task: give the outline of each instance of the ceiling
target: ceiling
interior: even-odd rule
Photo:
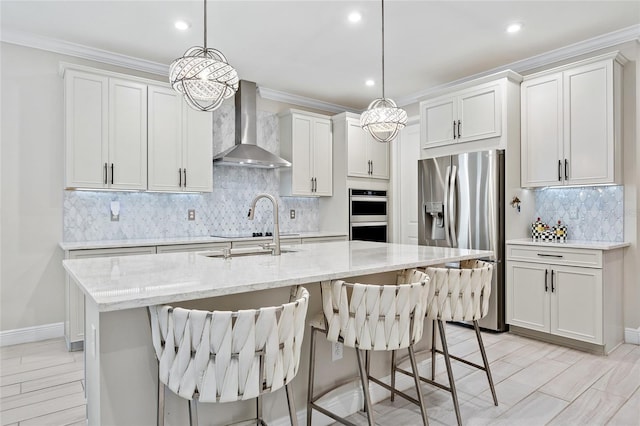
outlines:
[[[385,5],[385,86],[387,98],[405,98],[417,92],[608,33],[640,24],[640,1],[415,1],[386,0]],[[307,1],[232,1],[208,0],[208,44],[223,52],[242,78],[257,82],[258,86],[356,109],[364,109],[372,99],[381,96],[381,17],[379,1]],[[27,34],[56,39],[167,65],[193,45],[203,45],[203,2],[186,0],[174,1],[56,1],[2,0],[0,12],[2,39],[6,40],[8,34]],[[504,28],[513,21],[523,23],[523,30],[516,34],[507,34]],[[190,22],[191,28],[181,32],[173,27],[178,18]],[[354,24],[346,18],[351,11],[360,11],[363,20]],[[364,86],[367,79],[375,79],[374,87]]]

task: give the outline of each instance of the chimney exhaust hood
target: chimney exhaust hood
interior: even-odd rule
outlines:
[[[244,80],[240,80],[238,89],[235,95],[235,145],[213,157],[213,163],[221,165],[229,165],[251,167],[269,168],[290,167],[291,163],[262,148],[257,145],[256,101],[257,91],[256,83]]]

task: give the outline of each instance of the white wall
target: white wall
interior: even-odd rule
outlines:
[[[57,245],[62,240],[63,160],[63,81],[58,72],[59,61],[79,63],[117,71],[126,72],[121,69],[39,50],[1,43],[1,156],[1,185],[0,196],[2,208],[0,223],[0,331],[10,330],[64,321],[64,274],[62,266],[63,252]],[[135,73],[144,77],[160,79],[161,77]]]

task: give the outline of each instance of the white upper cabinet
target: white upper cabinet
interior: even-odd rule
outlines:
[[[389,179],[389,143],[382,143],[377,141],[360,126],[360,119],[358,115],[354,114],[344,115],[344,124],[346,128],[347,164],[347,175],[353,177],[360,177],[382,179]]]
[[[61,64],[65,85],[65,188],[97,189],[212,192],[212,114],[193,110],[187,107],[181,95],[158,82],[70,64]]]
[[[521,162],[523,187],[532,187],[572,185],[620,184],[622,175],[621,158],[621,122],[622,112],[621,89],[622,67],[626,61],[618,52],[608,54],[526,77],[521,89],[522,109],[522,141]]]
[[[108,184],[110,189],[146,189],[147,183],[147,85],[118,79],[109,78],[109,129],[108,158],[110,175]]]
[[[280,130],[281,156],[292,163],[291,168],[280,168],[280,179],[281,195],[296,196],[331,196],[333,192],[333,172],[332,163],[333,141],[330,117],[296,110],[290,110],[280,116]]]
[[[65,186],[69,188],[104,188],[108,186],[108,105],[108,95],[109,91],[108,78],[70,70],[65,73]]]
[[[147,155],[147,96],[146,85],[69,69],[65,74],[65,187],[70,188],[80,188],[142,190],[146,189],[147,179],[146,161]]]
[[[425,149],[448,144],[467,142],[491,138],[499,137],[502,131],[501,124],[502,115],[501,98],[501,87],[497,84],[489,83],[469,88],[431,100],[420,102],[421,130],[422,147]]]
[[[197,111],[189,108],[183,100],[181,95],[169,88],[149,86],[149,109],[148,162],[149,176],[148,189],[154,191],[189,191],[208,192],[212,191],[212,118],[211,113]]]

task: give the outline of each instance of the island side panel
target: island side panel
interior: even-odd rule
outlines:
[[[86,309],[86,324],[87,328],[86,345],[86,373],[88,425],[156,425],[157,365],[151,339],[147,308],[141,308],[110,312],[98,312],[97,306],[87,298]]]

